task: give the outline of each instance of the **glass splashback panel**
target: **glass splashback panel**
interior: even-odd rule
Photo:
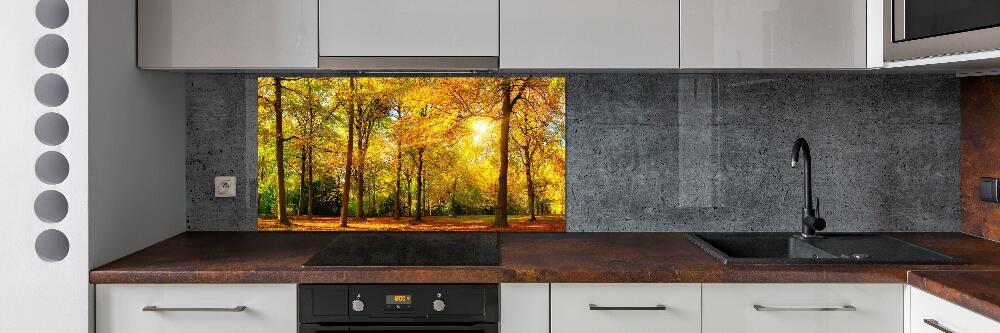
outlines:
[[[257,157],[258,231],[565,231],[566,154],[565,133],[565,77],[260,77],[257,81]]]

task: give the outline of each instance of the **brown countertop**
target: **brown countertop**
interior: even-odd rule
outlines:
[[[331,235],[322,233],[238,232],[186,232],[96,269],[89,274],[91,283],[407,283],[576,282],[727,282],[904,283],[910,270],[1000,270],[1000,243],[958,233],[893,233],[894,237],[967,260],[967,265],[725,265],[687,240],[682,233],[505,233],[500,236],[500,265],[489,267],[303,267],[302,263],[326,245]]]
[[[996,270],[990,271],[950,271],[909,271],[907,282],[911,285],[950,302],[959,305],[1000,322],[1000,271]]]

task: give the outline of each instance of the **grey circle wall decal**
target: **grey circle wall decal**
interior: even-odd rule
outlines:
[[[36,239],[35,246],[36,253],[42,260],[50,262],[57,262],[62,260],[68,255],[69,247],[69,240],[61,231],[53,229],[48,229],[41,232]]]
[[[56,74],[49,73],[44,75],[37,80],[34,88],[34,92],[37,100],[45,106],[54,107],[61,105],[68,99],[68,85],[64,78]]]
[[[69,128],[69,124],[65,117],[57,113],[50,112],[42,115],[36,122],[35,127],[35,134],[39,141],[46,145],[53,146],[58,145],[65,141],[68,136]]]
[[[68,58],[69,48],[65,39],[59,35],[49,34],[40,38],[36,44],[35,49],[36,58],[40,64],[49,68],[55,68],[64,64]]]
[[[61,183],[67,178],[69,170],[69,162],[63,154],[55,151],[49,151],[40,155],[40,156],[36,161],[35,168],[36,176],[43,182],[50,185],[53,185]]]
[[[53,190],[46,190],[37,196],[34,203],[34,209],[37,217],[44,222],[53,223],[61,222],[68,215],[68,202],[66,197],[60,192]]]
[[[36,17],[39,23],[46,28],[53,29],[60,27],[66,22],[69,16],[69,7],[65,0],[40,0],[36,6]]]

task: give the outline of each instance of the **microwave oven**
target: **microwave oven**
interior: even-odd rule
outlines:
[[[901,61],[1000,49],[1000,0],[884,0],[884,61]]]

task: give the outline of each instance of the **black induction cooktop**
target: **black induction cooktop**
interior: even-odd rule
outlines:
[[[311,257],[303,266],[495,266],[499,264],[498,234],[494,233],[454,232],[347,232],[334,234],[329,244],[323,249]]]

